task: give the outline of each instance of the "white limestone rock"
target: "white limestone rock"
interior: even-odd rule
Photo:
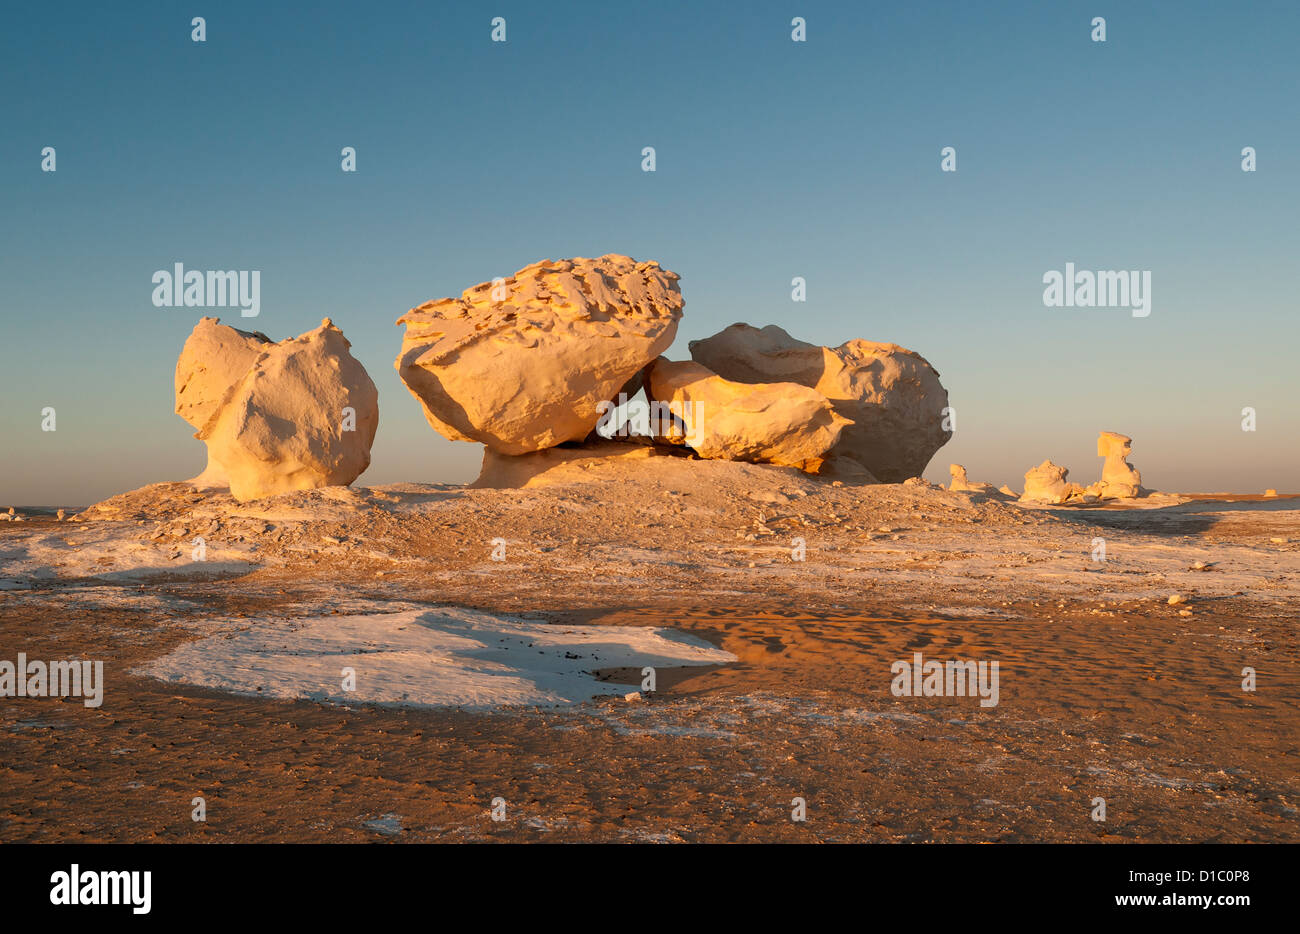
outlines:
[[[1104,499],[1133,498],[1143,495],[1140,473],[1125,460],[1131,452],[1132,439],[1124,435],[1108,431],[1102,431],[1097,442],[1097,455],[1105,459],[1100,483],[1089,487],[1089,491]]]
[[[936,370],[918,354],[894,344],[853,339],[833,349],[798,341],[778,326],[759,328],[737,323],[708,339],[690,342],[691,357],[727,380],[746,383],[793,382],[816,390],[830,401],[839,415],[849,421],[829,456],[853,458],[881,481],[895,483],[921,474],[936,451],[952,437],[943,424],[948,397]]]
[[[396,367],[407,388],[421,402],[430,425],[449,439],[481,442],[500,454],[523,454],[586,438],[598,422],[600,407],[672,344],[683,307],[677,275],[652,262],[638,262],[627,256],[611,254],[594,259],[547,260],[527,266],[503,281],[481,283],[465,291],[461,297],[435,300],[414,308],[397,321],[407,326]]]
[[[837,414],[829,401],[816,390],[794,383],[742,383],[724,379],[699,363],[674,362],[661,358],[648,371],[648,394],[651,401],[665,404],[672,416],[666,440],[686,445],[705,458],[777,464],[815,472],[820,467],[822,456],[835,445],[849,421]]]
[[[1076,485],[1067,482],[1068,468],[1055,464],[1048,459],[1025,474],[1025,489],[1019,498],[1021,502],[1034,503],[1059,504],[1066,502],[1074,492]]]
[[[229,488],[233,497],[241,502],[295,490],[350,484],[369,466],[371,445],[378,425],[377,390],[361,363],[350,354],[350,343],[329,319],[301,336],[275,343],[259,333],[243,332],[220,324],[217,318],[200,319],[178,359],[175,381],[176,412],[197,429],[195,437],[206,441],[209,467],[190,483],[203,488]]]

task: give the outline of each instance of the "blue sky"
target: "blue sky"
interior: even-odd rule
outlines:
[[[543,259],[617,252],[659,261],[680,274],[687,309],[671,358],[687,358],[686,343],[738,321],[781,325],[801,339],[833,345],[857,337],[900,343],[925,355],[940,372],[957,412],[957,433],[926,472],[936,481],[958,460],[978,479],[1019,486],[1024,471],[1050,456],[1083,483],[1100,476],[1094,438],[1102,428],[1134,436],[1134,462],[1150,487],[1174,490],[1300,490],[1295,220],[1300,199],[1300,6],[1293,3],[665,3],[203,4],[29,4],[11,9],[0,43],[3,209],[0,219],[0,503],[80,505],[147,482],[192,476],[203,467],[203,446],[171,408],[175,356],[201,314],[284,339],[333,317],[380,389],[380,428],[366,482],[471,480],[482,449],[437,437],[393,371],[404,310]],[[262,314],[152,306],[152,273],[180,261],[190,268],[261,270]],[[1151,270],[1152,315],[1137,320],[1124,309],[1044,308],[1042,275],[1073,261],[1078,268]],[[508,42],[490,42],[490,19],[507,17]],[[957,148],[958,172],[940,172],[941,147]],[[808,302],[790,302],[791,277],[807,278]],[[791,17],[807,19],[808,42],[790,42]],[[1241,172],[1241,147],[1257,148],[1259,171]],[[57,173],[39,171],[43,146],[57,148]],[[356,147],[358,172],[340,171],[341,147]],[[1107,42],[1091,42],[1091,18],[1107,17]],[[41,432],[41,407],[57,408],[57,432]],[[207,42],[190,41],[193,15],[207,18]],[[641,147],[656,147],[657,172],[641,172]],[[1258,431],[1240,431],[1242,407],[1257,409]]]

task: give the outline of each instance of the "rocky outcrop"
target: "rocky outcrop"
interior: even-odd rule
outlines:
[[[1132,438],[1113,432],[1102,431],[1097,442],[1097,456],[1105,458],[1101,481],[1089,487],[1089,491],[1103,498],[1134,498],[1143,494],[1140,473],[1127,462],[1126,458],[1131,452]]]
[[[777,464],[815,472],[824,454],[836,444],[849,421],[836,413],[828,400],[816,390],[794,383],[745,383],[726,380],[697,362],[673,362],[660,358],[648,371],[648,397],[666,405],[671,415],[666,439],[672,443],[685,444],[705,458]]]
[[[1078,486],[1067,482],[1068,468],[1054,464],[1049,459],[1025,473],[1025,488],[1019,499],[1023,502],[1054,504],[1060,504],[1083,491]]]
[[[461,298],[439,299],[412,309],[397,321],[407,327],[396,367],[407,388],[422,403],[429,424],[449,439],[481,442],[500,454],[524,454],[587,437],[596,424],[604,404],[671,344],[684,306],[675,274],[652,262],[638,262],[629,257],[613,254],[594,259],[546,260],[523,268],[509,278],[482,283],[465,291]]]
[[[922,356],[893,344],[854,339],[833,349],[798,341],[778,326],[755,328],[745,324],[736,324],[707,339],[690,343],[692,359],[728,380],[745,383],[796,383],[816,390],[829,400],[838,414],[849,421],[829,456],[851,458],[883,482],[900,482],[921,474],[934,454],[952,435],[943,425],[948,399],[938,374]]]
[[[997,495],[1001,492],[990,483],[968,481],[966,468],[959,464],[950,464],[950,471],[951,481],[948,488],[950,492],[972,492]]]
[[[362,365],[349,353],[350,343],[329,319],[304,335],[276,343],[259,333],[243,332],[221,324],[217,318],[200,319],[178,358],[175,380],[176,412],[197,429],[195,436],[207,444],[208,468],[190,483],[205,488],[228,487],[236,500],[246,501],[289,491],[350,484],[367,468],[378,421],[377,390]]]

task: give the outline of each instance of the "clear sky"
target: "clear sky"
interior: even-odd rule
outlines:
[[[1049,457],[1087,484],[1101,475],[1094,440],[1102,428],[1130,434],[1146,485],[1163,490],[1300,491],[1300,327],[1296,296],[1300,154],[1300,3],[970,2],[228,3],[9,4],[0,43],[0,391],[0,504],[83,504],[149,482],[193,476],[204,466],[203,446],[172,409],[175,357],[200,315],[284,339],[333,318],[380,389],[380,428],[364,483],[472,480],[482,448],[437,437],[393,370],[404,310],[543,259],[622,252],[678,271],[687,308],[671,358],[688,358],[686,343],[739,321],[780,324],[800,339],[832,345],[857,336],[916,349],[938,369],[957,413],[957,435],[932,461],[927,477],[945,481],[949,462],[964,462],[972,479],[1020,485],[1024,471]],[[151,275],[180,261],[189,268],[261,270],[262,312],[153,307]],[[1042,275],[1066,266],[1152,271],[1151,316],[1136,319],[1124,308],[1045,308]],[[490,42],[492,16],[507,18],[507,42]],[[356,147],[357,173],[340,171],[342,147]],[[792,277],[806,277],[807,303],[790,301]],[[206,17],[207,42],[191,42],[191,17]],[[942,147],[957,149],[957,172],[940,172]],[[792,17],[807,19],[807,42],[790,41]],[[641,172],[642,147],[656,147],[657,172]],[[1091,41],[1091,19],[1106,16],[1107,42]],[[43,147],[56,147],[57,172],[40,171]],[[1257,149],[1258,171],[1240,170],[1244,146]],[[56,407],[57,431],[42,432],[42,407]],[[1257,431],[1241,431],[1243,407],[1257,409]]]

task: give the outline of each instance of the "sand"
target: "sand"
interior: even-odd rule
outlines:
[[[1300,841],[1300,643],[1293,627],[1300,579],[1300,501],[1293,497],[1174,497],[1146,508],[1025,508],[981,496],[899,485],[837,487],[784,469],[640,455],[609,461],[566,462],[523,489],[475,489],[421,484],[292,494],[248,505],[170,484],[143,489],[62,524],[45,517],[0,525],[0,645],[37,657],[105,660],[104,706],[87,710],[77,699],[1,698],[0,840],[258,840],[971,841]],[[567,660],[554,698],[533,670],[528,690],[458,709],[447,671],[465,674],[464,657],[426,685],[417,676],[450,634],[430,629],[414,660],[392,644],[369,660],[393,679],[379,694],[303,697],[301,677],[274,696],[243,661],[264,657],[277,634],[307,633],[333,667],[348,649],[429,613],[453,621],[605,633],[622,654],[590,663],[544,648],[545,666]],[[975,697],[894,697],[889,665],[919,652],[936,659],[998,660],[1000,703],[983,709]],[[629,701],[650,648],[646,629],[713,662],[691,668],[667,657],[654,694]],[[189,561],[194,535],[204,535],[209,562]],[[208,821],[190,820],[194,796],[207,798]],[[1240,689],[1244,666],[1259,672],[1256,692]],[[807,800],[808,821],[791,821],[793,798]],[[1107,800],[1107,821],[1090,819],[1095,796]],[[506,820],[490,819],[493,798],[506,799]],[[1093,561],[1094,539],[1105,538],[1107,561]],[[528,668],[499,658],[513,679]]]

